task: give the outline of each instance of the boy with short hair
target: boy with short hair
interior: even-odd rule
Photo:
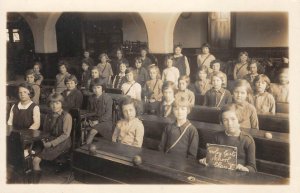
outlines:
[[[198,146],[199,138],[197,130],[189,121],[187,117],[190,111],[190,107],[189,103],[185,98],[181,98],[176,100],[173,104],[173,113],[176,118],[175,122],[170,124],[164,129],[159,147],[159,150],[165,152],[166,154],[173,155],[184,158],[189,158],[196,159]]]

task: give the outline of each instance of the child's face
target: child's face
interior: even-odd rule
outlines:
[[[120,72],[125,73],[126,69],[127,69],[126,65],[122,63],[121,65],[120,63],[120,67],[118,68],[120,68]]]
[[[243,54],[240,56],[240,61],[243,63],[245,63],[248,59],[247,55]]]
[[[172,88],[168,88],[164,90],[163,89],[163,94],[165,101],[167,101],[168,102],[173,100],[174,98],[174,92]]]
[[[233,134],[239,131],[240,129],[240,125],[237,117],[235,112],[233,111],[227,111],[222,114],[222,122],[224,126],[227,133],[232,134]]]
[[[207,73],[204,71],[199,71],[198,75],[200,80],[205,80],[207,77]]]
[[[167,62],[167,67],[169,67],[169,68],[173,66],[173,60],[172,59],[168,59]]]
[[[72,81],[67,81],[66,84],[67,90],[70,90],[68,91],[75,89],[77,85],[75,82],[76,81],[70,80]]]
[[[84,56],[85,58],[89,58],[89,52],[84,52]]]
[[[147,51],[145,50],[141,50],[141,55],[142,57],[146,57],[147,53]]]
[[[178,85],[180,91],[185,91],[187,87],[187,82],[184,80],[179,80]]]
[[[204,54],[208,54],[209,52],[209,48],[207,47],[203,47],[202,50],[203,55]]]
[[[28,74],[26,77],[26,81],[31,84],[35,83],[34,82],[34,75],[32,74]]]
[[[66,67],[64,66],[66,65],[63,65],[59,67],[59,69],[60,73],[65,74],[67,71]]]
[[[157,70],[153,68],[149,70],[151,71],[148,73],[150,73],[150,77],[153,81],[154,80],[157,78]]]
[[[245,86],[239,86],[241,87],[236,87],[233,91],[233,96],[234,100],[238,103],[242,103],[242,102],[246,101],[247,95],[247,90]]]
[[[251,65],[250,63],[249,70],[252,75],[253,74],[257,74],[257,64],[256,63],[252,63]]]
[[[213,76],[212,79],[212,86],[216,89],[220,89],[222,85],[222,83],[223,83],[221,78],[217,76]]]
[[[30,92],[27,88],[21,87],[19,87],[18,93],[20,101],[22,102],[26,102],[26,101],[30,100]]]
[[[106,63],[107,60],[105,56],[103,56],[100,58],[101,62],[102,63]]]
[[[288,84],[289,83],[288,76],[288,72],[284,72],[280,74],[279,77],[279,82],[282,84]]]
[[[101,94],[103,93],[102,86],[93,86],[92,90],[93,88],[93,93],[97,96],[103,95]]]
[[[122,58],[122,52],[118,50],[116,53],[117,58],[120,59]]]
[[[188,112],[188,107],[178,106],[180,107],[175,107],[173,108],[173,112],[177,120],[183,120],[187,118]]]
[[[126,78],[128,82],[132,82],[134,79],[133,74],[134,73],[130,72],[126,74]]]
[[[181,48],[180,47],[176,47],[175,50],[174,50],[176,55],[180,55],[181,53]]]
[[[136,68],[141,68],[142,64],[142,63],[136,60],[135,62]]]
[[[214,63],[212,66],[213,71],[215,72],[219,72],[220,70],[220,63]]]
[[[41,70],[40,69],[39,65],[34,65],[33,67],[33,71],[36,73],[37,73]]]
[[[266,82],[262,80],[258,80],[255,84],[256,90],[258,93],[264,93],[267,86],[267,83]]]
[[[83,71],[87,71],[89,66],[85,63],[82,63],[82,67]]]
[[[56,113],[62,110],[62,103],[59,101],[51,101],[50,103],[50,107],[52,111],[52,112]]]
[[[99,78],[99,71],[97,69],[93,69],[91,72],[91,75],[93,79],[98,78]]]
[[[135,108],[133,104],[126,104],[128,105],[123,105],[122,110],[123,114],[125,119],[129,121],[130,120],[134,119],[136,116],[136,112]]]

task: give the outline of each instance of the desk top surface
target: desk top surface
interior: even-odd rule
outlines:
[[[126,145],[111,142],[103,140],[99,140],[96,144],[96,155],[88,155],[110,160],[120,160],[120,164],[121,163],[135,167],[139,167],[140,169],[153,172],[158,173],[162,175],[174,176],[174,178],[179,175],[188,177],[192,177],[196,180],[190,183],[195,183],[199,180],[204,181],[211,183],[218,183],[241,184],[279,184],[286,183],[286,179],[277,176],[256,172],[258,173],[252,173],[233,171],[222,169],[215,168],[205,167],[197,163],[197,160],[194,160],[167,155],[161,152],[142,148],[138,148]],[[132,162],[133,156],[139,155],[142,159],[142,163],[138,166],[134,166]],[[89,154],[88,145],[76,149],[75,151],[86,154]]]

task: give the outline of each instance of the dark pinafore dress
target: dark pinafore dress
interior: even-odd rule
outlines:
[[[50,135],[47,140],[47,141],[51,141],[63,134],[63,122],[65,117],[67,113],[64,111],[62,111],[61,115],[54,113],[47,114],[45,118],[45,122],[44,126],[43,131],[51,133],[50,134]],[[69,136],[68,138],[59,144],[54,147],[46,148],[45,147],[39,155],[39,157],[40,157],[45,160],[53,160],[57,158],[60,155],[66,152],[70,149],[71,145],[71,137]]]
[[[16,103],[12,111],[14,116],[12,125],[14,129],[27,129],[32,125],[34,121],[33,120],[33,110],[36,105],[37,104],[33,103],[26,109],[19,109],[18,107],[18,103]]]
[[[185,56],[183,55],[179,57],[174,57],[173,62],[173,66],[177,68],[178,68],[179,72],[180,72],[180,76],[186,75],[186,71],[185,60]]]

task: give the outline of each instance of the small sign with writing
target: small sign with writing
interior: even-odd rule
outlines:
[[[235,170],[237,165],[237,147],[223,145],[215,144],[209,144],[208,142],[207,147],[207,155],[206,160],[208,164],[208,166],[214,167],[227,169],[231,170]]]

